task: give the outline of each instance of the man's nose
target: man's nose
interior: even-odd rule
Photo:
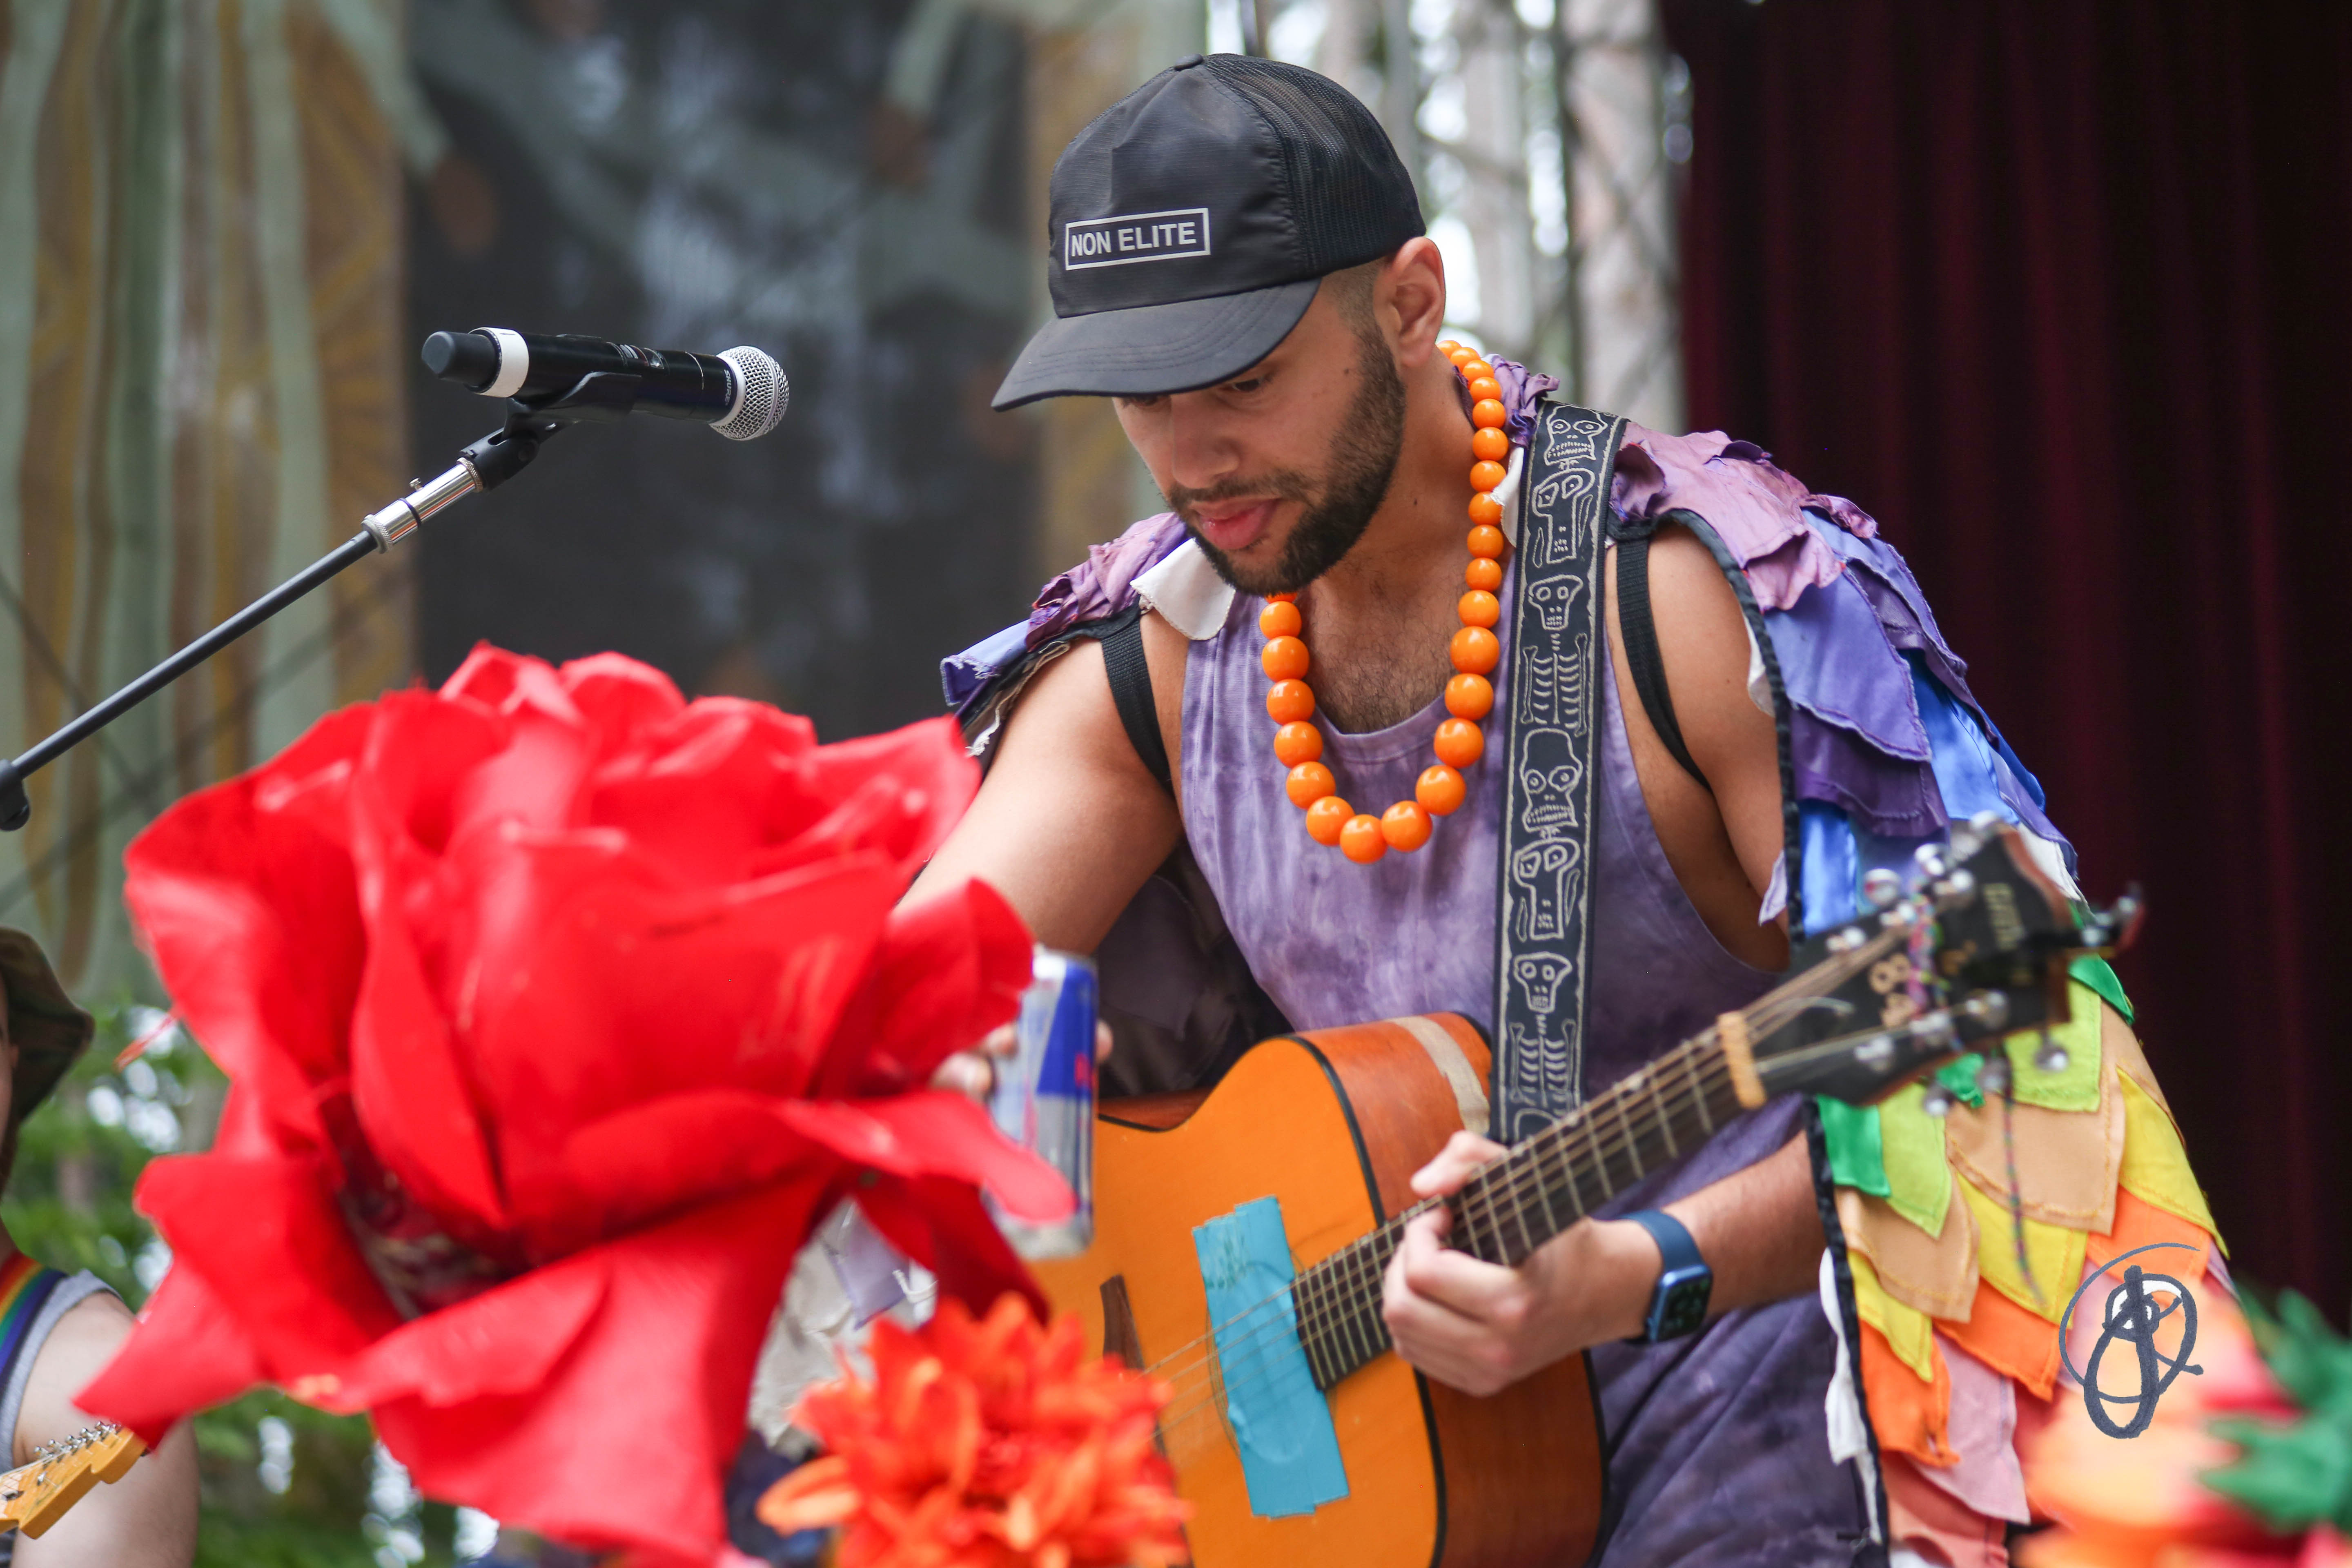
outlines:
[[[1172,484],[1186,489],[1207,489],[1235,471],[1238,465],[1238,450],[1224,416],[1205,393],[1177,394],[1170,397],[1169,461]]]

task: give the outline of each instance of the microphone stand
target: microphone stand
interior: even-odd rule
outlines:
[[[593,373],[551,398],[509,399],[503,426],[462,450],[456,463],[430,482],[413,481],[409,493],[364,519],[362,529],[348,542],[85,711],[14,760],[0,759],[0,831],[19,831],[31,817],[26,781],[36,772],[278,612],[370,553],[387,552],[429,518],[467,494],[494,489],[531,463],[542,443],[572,423],[616,421],[627,416],[634,405],[640,378],[617,373]]]

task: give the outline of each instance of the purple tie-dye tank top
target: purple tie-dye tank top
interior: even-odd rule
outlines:
[[[1236,595],[1221,634],[1191,645],[1183,702],[1181,795],[1188,843],[1255,978],[1299,1029],[1444,1010],[1492,1025],[1500,799],[1499,745],[1466,774],[1470,795],[1421,850],[1361,867],[1308,838],[1270,749],[1255,622],[1262,600]],[[1831,1458],[1824,1411],[1838,1344],[1818,1301],[1811,1295],[1722,1316],[1699,1335],[1655,1347],[1601,1345],[1591,1352],[1609,1468],[1608,1537],[1595,1561],[1611,1568],[1697,1564],[1852,1564],[1868,1533],[1856,1471]],[[1640,791],[1604,645],[1600,689],[1603,706],[1592,910],[1594,956],[1582,1084],[1589,1097],[1768,987],[1773,978],[1726,952],[1697,916],[1666,863]],[[1390,729],[1358,735],[1325,730],[1326,760],[1356,808],[1375,814],[1411,795],[1444,710],[1438,702]],[[1732,1123],[1690,1158],[1618,1195],[1606,1213],[1665,1204],[1772,1153],[1801,1127],[1801,1102],[1788,1098]],[[1496,712],[1507,712],[1508,644],[1497,678]]]

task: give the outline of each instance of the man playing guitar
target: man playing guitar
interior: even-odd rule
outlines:
[[[1060,395],[1107,395],[1180,523],[1150,519],[1042,599],[1019,657],[973,650],[1001,696],[984,787],[910,898],[982,877],[1009,898],[1046,946],[1092,953],[1171,854],[1189,853],[1256,983],[1297,1029],[1445,1010],[1492,1020],[1507,660],[1481,655],[1477,635],[1519,565],[1492,523],[1524,479],[1528,378],[1440,346],[1448,283],[1406,174],[1371,116],[1313,72],[1261,60],[1192,57],[1144,86],[1078,136],[1054,174],[1052,284],[1057,310],[1008,376],[998,407]],[[1385,1315],[1398,1352],[1439,1383],[1486,1394],[1572,1353],[1591,1353],[1611,1470],[1601,1562],[1849,1563],[1872,1554],[1880,1477],[1833,1455],[1823,1410],[1846,1343],[1822,1307],[1823,1212],[1805,1108],[1790,1098],[1745,1117],[1611,1212],[1576,1225],[1512,1269],[1447,1249],[1444,1209],[1417,1219],[1385,1279]],[[1631,614],[1622,544],[1605,561],[1585,1087],[1596,1090],[1770,984],[1788,959],[1782,743],[1733,566],[1686,527],[1667,523],[1648,539]],[[1616,466],[1618,504],[1709,441],[1705,473],[1778,496],[1799,534],[1798,502],[1826,508],[1751,447],[1628,429]],[[1663,1268],[1693,1247],[1713,1279],[1702,1330],[1651,1343]],[[1076,622],[1111,623],[1136,600],[1150,712],[1120,709],[1119,637],[1067,636]],[[1415,1178],[1423,1194],[1450,1193],[1500,1147],[1465,1130]],[[1447,714],[1486,714],[1484,753]],[[1974,1562],[2006,1561],[1995,1519]]]

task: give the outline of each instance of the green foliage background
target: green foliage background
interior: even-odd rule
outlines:
[[[167,1028],[137,1065],[117,1071],[116,1058],[136,1035],[155,1030],[161,1016],[121,999],[99,1008],[99,1039],[57,1091],[23,1126],[16,1170],[0,1199],[0,1217],[21,1250],[59,1269],[90,1269],[137,1309],[160,1276],[169,1252],[132,1205],[133,1188],[148,1161],[165,1152],[195,1152],[208,1145],[218,1121],[226,1079],[182,1032]],[[435,1568],[453,1563],[454,1509],[429,1501],[389,1518],[377,1510],[373,1432],[366,1418],[336,1416],[304,1407],[276,1390],[263,1390],[200,1415],[195,1421],[203,1488],[198,1568]],[[291,1463],[264,1480],[265,1423],[274,1418],[291,1435]]]

